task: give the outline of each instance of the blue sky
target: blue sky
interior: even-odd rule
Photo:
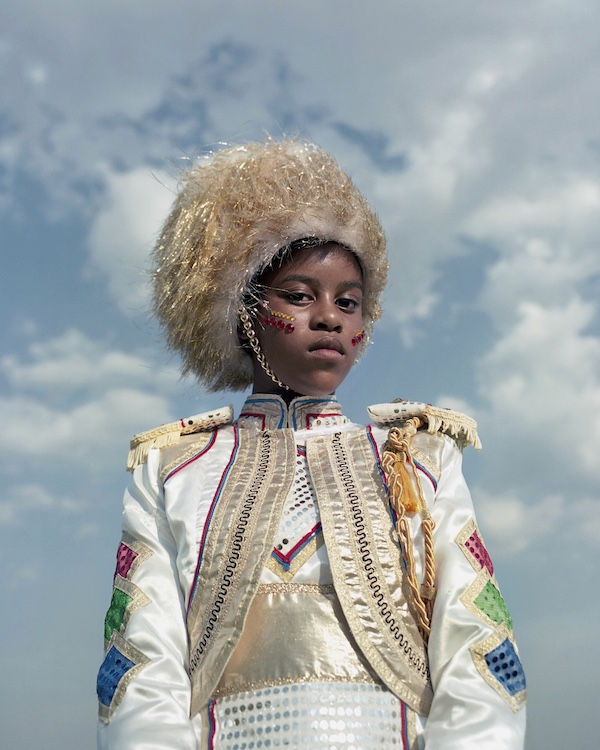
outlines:
[[[598,746],[597,560],[600,544],[600,119],[599,6],[583,0],[408,2],[224,0],[217,2],[4,0],[0,26],[0,209],[2,346],[0,352],[0,587],[3,595],[0,718],[2,747],[77,750],[95,747],[95,671],[101,658],[103,615],[109,599],[129,436],[138,431],[241,398],[205,393],[192,382],[179,380],[177,359],[165,352],[155,325],[148,317],[147,256],[171,202],[179,169],[220,144],[284,134],[305,136],[331,151],[373,203],[388,233],[392,269],[385,313],[369,351],[339,393],[351,417],[363,422],[365,406],[400,396],[461,409],[477,417],[485,451],[466,455],[465,466],[482,525],[513,618],[528,676],[530,719],[528,750]]]

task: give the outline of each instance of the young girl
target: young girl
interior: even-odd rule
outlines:
[[[254,388],[237,419],[224,407],[134,436],[129,463],[134,479],[124,499],[123,537],[118,550],[112,601],[105,620],[106,655],[98,676],[100,748],[249,750],[268,747],[457,750],[517,750],[523,746],[525,682],[512,633],[512,622],[497,586],[493,566],[476,525],[470,497],[461,472],[461,448],[469,443],[479,447],[475,422],[456,412],[402,400],[370,407],[371,426],[363,427],[346,420],[334,394],[369,340],[387,273],[385,240],[379,221],[352,183],[327,154],[306,143],[268,141],[225,150],[184,176],[180,193],[155,249],[154,305],[171,347],[181,354],[184,368],[211,390]]]

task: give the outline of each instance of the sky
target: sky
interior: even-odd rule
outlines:
[[[378,211],[387,233],[392,267],[384,314],[366,355],[338,393],[350,417],[363,423],[367,405],[401,397],[459,409],[477,418],[484,451],[465,453],[465,471],[515,629],[528,679],[529,719],[527,750],[600,746],[597,559],[600,549],[600,71],[600,4],[583,0],[418,0],[207,1],[121,0],[4,0],[0,16],[0,311],[3,322],[0,343],[0,633],[0,749],[92,750],[95,746],[95,674],[102,657],[104,613],[109,603],[129,439],[135,432],[244,398],[239,394],[207,394],[193,380],[179,378],[177,358],[166,351],[148,309],[148,255],[173,198],[179,172],[218,147],[266,137],[302,136],[330,151]]]

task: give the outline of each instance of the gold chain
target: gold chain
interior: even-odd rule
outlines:
[[[246,336],[259,364],[262,368],[275,384],[286,390],[290,390],[288,386],[283,383],[275,374],[269,365],[261,349],[259,340],[252,324],[250,316],[245,309],[240,311],[240,319]]]

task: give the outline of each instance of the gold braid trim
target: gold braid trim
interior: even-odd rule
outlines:
[[[397,515],[396,528],[402,543],[402,555],[407,571],[407,579],[413,598],[419,629],[426,645],[429,639],[431,618],[435,596],[435,564],[433,542],[434,523],[426,504],[414,461],[410,451],[410,440],[425,423],[420,417],[413,417],[405,422],[403,428],[393,427],[389,431],[382,458],[382,467],[387,476],[389,493],[392,506]],[[417,579],[413,545],[406,513],[418,513],[421,517],[421,526],[424,538],[424,577],[420,587]]]

